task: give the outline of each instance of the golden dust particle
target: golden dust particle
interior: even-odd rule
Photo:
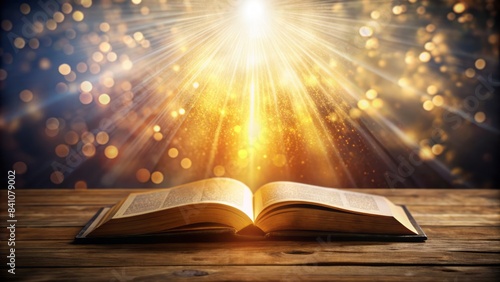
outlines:
[[[99,29],[103,32],[108,32],[110,29],[110,27],[109,23],[105,22],[104,22],[99,25]]]
[[[427,111],[430,111],[434,109],[434,105],[432,101],[428,100],[427,102],[426,100],[423,104],[423,108]]]
[[[373,89],[369,89],[365,94],[367,98],[371,100],[375,99],[378,95],[378,92],[377,91]]]
[[[71,67],[67,64],[61,64],[58,69],[58,70],[61,75],[66,75],[70,74],[71,70]]]
[[[277,167],[282,167],[286,165],[287,160],[285,155],[281,154],[276,154],[273,158],[272,160],[273,164]]]
[[[180,66],[176,64],[175,65],[174,64],[172,68],[174,72],[179,72],[180,70]]]
[[[332,112],[333,113],[328,114],[327,119],[332,122],[334,122],[338,120],[338,115],[336,113]]]
[[[90,73],[94,74],[98,74],[99,73],[101,69],[99,65],[100,64],[92,63],[90,66]]]
[[[443,105],[444,104],[444,100],[443,96],[439,95],[432,97],[432,102],[435,106],[439,107]]]
[[[425,146],[419,150],[419,157],[423,160],[431,160],[435,158],[434,154],[432,152],[431,148],[427,146]]]
[[[426,52],[422,52],[419,56],[419,59],[420,61],[425,63],[430,61],[431,57],[430,53],[425,51]]]
[[[370,102],[367,100],[361,99],[363,100],[358,101],[357,106],[358,104],[358,106],[361,110],[365,110],[369,108],[370,106]]]
[[[64,176],[62,172],[58,171],[55,171],[51,173],[50,178],[52,183],[57,184],[61,184],[64,180]]]
[[[184,115],[186,113],[185,109],[181,108],[180,108],[178,112],[179,112],[180,115]]]
[[[105,156],[109,159],[115,159],[118,155],[119,151],[117,147],[112,145],[111,145],[106,147],[104,152]]]
[[[183,158],[181,161],[181,167],[185,169],[189,169],[192,165],[192,161],[188,158]]]
[[[220,177],[224,175],[225,173],[225,168],[223,166],[219,165],[218,165],[214,167],[213,172],[215,176]]]
[[[30,39],[30,40],[28,44],[32,49],[38,49],[38,48],[40,45],[40,43],[38,39],[34,38]]]
[[[159,132],[155,132],[153,136],[153,138],[157,141],[161,141],[163,138],[163,134]]]
[[[426,31],[430,33],[435,31],[436,29],[436,25],[432,24],[428,24],[426,27]]]
[[[463,13],[465,11],[466,7],[464,3],[458,2],[460,3],[456,3],[453,7],[453,11],[458,14]]]
[[[426,12],[426,8],[423,6],[421,6],[417,8],[417,14],[422,15],[424,15]]]
[[[55,12],[53,16],[53,19],[58,23],[59,23],[63,22],[65,17],[64,14],[58,11],[59,12]]]
[[[244,159],[248,157],[248,151],[244,149],[240,149],[238,152],[238,156],[240,159]]]
[[[398,15],[402,14],[404,11],[404,10],[403,6],[399,5],[395,5],[397,6],[394,6],[392,10],[393,14]]]
[[[171,114],[172,117],[174,118],[178,117],[178,112],[176,111],[172,111]]]
[[[150,176],[150,174],[149,170],[145,168],[140,168],[142,169],[137,170],[136,174],[136,178],[139,182],[144,183],[145,183],[149,180]]]
[[[86,143],[82,148],[82,152],[84,156],[89,157],[93,157],[95,155],[96,149],[94,145],[90,143]]]
[[[46,70],[50,69],[51,65],[51,63],[49,59],[47,58],[43,58],[39,61],[39,65],[40,69],[45,70]]]
[[[140,11],[143,16],[145,16],[149,14],[150,13],[150,9],[147,7],[142,7]]]
[[[133,65],[132,61],[128,60],[126,60],[122,62],[122,67],[124,70],[128,70],[132,69]]]
[[[130,81],[123,81],[120,85],[121,89],[125,91],[130,91],[132,88],[132,83],[131,85]]]
[[[155,184],[159,184],[163,182],[164,178],[163,174],[162,173],[158,171],[154,171],[151,175],[151,181]]]
[[[76,145],[74,144],[78,143],[79,138],[78,134],[74,131],[70,131],[66,133],[64,138],[66,143],[70,145]]]
[[[27,166],[24,162],[20,161],[14,163],[13,168],[15,170],[16,174],[23,174],[27,172]]]
[[[71,82],[75,80],[76,78],[76,74],[74,72],[70,72],[69,74],[65,76],[65,79],[69,82]]]
[[[86,8],[90,8],[92,5],[92,0],[81,0],[81,3],[80,4],[84,7]]]
[[[364,26],[359,29],[359,34],[364,37],[369,37],[373,35],[373,29],[370,27]]]
[[[483,70],[486,66],[486,61],[483,59],[477,59],[475,63],[475,67],[479,70]]]
[[[437,94],[438,90],[438,89],[435,85],[431,85],[427,87],[427,92],[429,95],[433,95]]]
[[[409,86],[410,84],[409,80],[406,78],[402,78],[398,80],[398,85],[403,88],[405,88]]]
[[[101,52],[106,53],[110,51],[111,49],[111,45],[107,42],[101,42],[99,46],[99,48]]]
[[[100,52],[97,51],[93,53],[92,56],[93,61],[97,63],[102,62],[104,59],[104,55]]]
[[[432,42],[427,42],[424,46],[425,50],[429,51],[433,51],[435,48],[436,47],[434,43]]]
[[[168,151],[168,156],[171,158],[175,158],[179,155],[179,151],[175,148],[170,148]]]
[[[83,20],[84,18],[84,14],[80,11],[74,11],[72,15],[74,21],[79,22]]]
[[[88,131],[86,131],[81,134],[81,138],[82,142],[86,144],[89,143],[93,143],[95,141],[95,137],[94,134]]]
[[[193,84],[193,88],[197,89],[199,87],[199,83],[198,82],[194,82]]]
[[[55,152],[57,156],[62,158],[68,156],[70,151],[70,147],[65,144],[60,144],[55,148]]]
[[[60,83],[56,84],[56,89],[57,93],[65,93],[70,90],[69,89],[69,88],[67,84],[63,82],[58,82]]]
[[[132,3],[136,5],[140,4],[142,1],[143,0],[131,0]]]
[[[77,181],[74,186],[75,190],[84,190],[88,188],[86,182],[82,180],[78,181]]]
[[[64,3],[63,5],[62,3],[61,10],[66,14],[68,14],[72,12],[73,8],[71,4],[69,3]]]
[[[236,126],[235,125],[233,129],[236,133],[240,133],[242,129],[241,126],[237,125]]]
[[[372,106],[375,108],[379,109],[383,107],[384,103],[382,99],[381,98],[377,98],[372,101]]]
[[[105,105],[109,104],[111,100],[110,96],[108,94],[104,93],[100,95],[99,94],[98,100],[100,104]]]
[[[24,3],[20,5],[20,10],[22,14],[26,15],[30,13],[31,9],[29,4],[25,3]]]
[[[86,92],[90,92],[93,88],[93,86],[91,82],[87,81],[83,81],[80,85],[80,87],[81,91]]]
[[[109,140],[109,136],[106,131],[101,131],[96,134],[96,138],[95,138],[97,143],[101,145],[107,144]]]
[[[93,96],[89,93],[84,92],[80,94],[79,97],[80,102],[85,105],[90,104],[93,100]]]
[[[11,21],[7,20],[3,20],[1,23],[1,28],[5,31],[9,31],[11,30],[13,26]]]
[[[154,125],[153,127],[153,131],[155,132],[159,132],[161,129],[162,128],[158,125]]]
[[[368,49],[375,49],[379,47],[379,42],[377,38],[370,38],[370,39],[366,41],[365,48]]]
[[[451,12],[449,14],[448,12],[447,19],[450,21],[454,21],[452,20],[456,19],[456,14],[455,14]]]
[[[498,43],[499,39],[499,35],[497,34],[491,34],[488,38],[488,42],[493,45],[494,44]]]
[[[6,79],[8,75],[7,71],[3,70],[5,69],[0,69],[0,81],[2,81]]]
[[[53,117],[46,119],[46,125],[47,129],[51,130],[55,130],[58,129],[60,124],[58,119]]]
[[[87,71],[88,69],[88,67],[86,63],[82,62],[81,62],[77,64],[77,71],[81,73],[83,73]]]
[[[469,78],[473,78],[474,77],[476,73],[474,69],[470,68],[469,68],[465,71],[465,75]]]
[[[373,20],[375,20],[379,19],[381,15],[379,11],[375,10],[371,12],[370,15]]]
[[[22,101],[26,103],[31,102],[33,99],[33,93],[29,90],[24,90],[20,92],[19,96]]]
[[[355,108],[351,109],[350,108],[349,114],[352,119],[356,119],[360,117],[361,117],[362,113],[359,109]]]
[[[47,29],[52,31],[56,30],[57,26],[57,22],[55,20],[51,19],[49,19],[48,21],[47,19],[46,25]]]
[[[143,33],[139,32],[135,32],[133,35],[133,36],[136,41],[140,41],[144,39],[144,37]]]
[[[19,49],[21,49],[25,47],[26,43],[26,41],[21,37],[17,37],[14,41],[14,46]]]
[[[102,82],[105,87],[110,88],[114,86],[115,82],[113,78],[111,77],[106,77],[104,78],[103,78]]]
[[[444,146],[443,146],[439,144],[436,144],[432,146],[431,150],[434,155],[438,155],[442,154],[444,150]]]
[[[482,123],[486,120],[486,116],[484,112],[477,112],[474,116],[474,120],[478,123]]]

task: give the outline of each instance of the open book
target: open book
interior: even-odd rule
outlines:
[[[382,238],[407,238],[407,241],[421,241],[427,238],[405,207],[394,205],[386,197],[291,182],[275,182],[264,185],[254,193],[245,185],[239,181],[227,178],[212,178],[171,188],[131,194],[112,207],[102,209],[77,236],[76,239],[131,237],[167,234],[186,234],[228,231],[235,235],[283,238],[306,236],[315,236],[319,234],[336,234],[347,239],[367,235]]]

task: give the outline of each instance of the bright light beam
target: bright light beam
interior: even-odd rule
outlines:
[[[247,23],[257,23],[261,22],[264,18],[265,14],[265,7],[263,2],[258,0],[249,0],[244,3],[242,7],[242,11],[244,18]]]

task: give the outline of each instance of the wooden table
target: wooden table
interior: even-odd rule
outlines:
[[[295,242],[291,241],[267,242],[184,243],[85,245],[72,244],[73,237],[101,206],[113,204],[134,190],[117,189],[113,190],[16,190],[16,226],[15,237],[16,275],[7,274],[6,262],[9,248],[7,244],[7,190],[1,190],[1,255],[2,271],[0,276],[22,280],[148,281],[187,280],[283,280],[298,281],[303,280],[398,281],[493,281],[500,276],[500,190],[439,190],[429,189],[389,190],[379,189],[357,190],[386,196],[397,204],[405,204],[430,238],[425,243],[349,242]]]

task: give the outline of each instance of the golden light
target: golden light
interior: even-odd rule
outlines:
[[[243,3],[242,8],[242,12],[245,20],[249,24],[257,24],[264,20],[265,14],[265,7],[263,1],[259,0],[248,0]]]

